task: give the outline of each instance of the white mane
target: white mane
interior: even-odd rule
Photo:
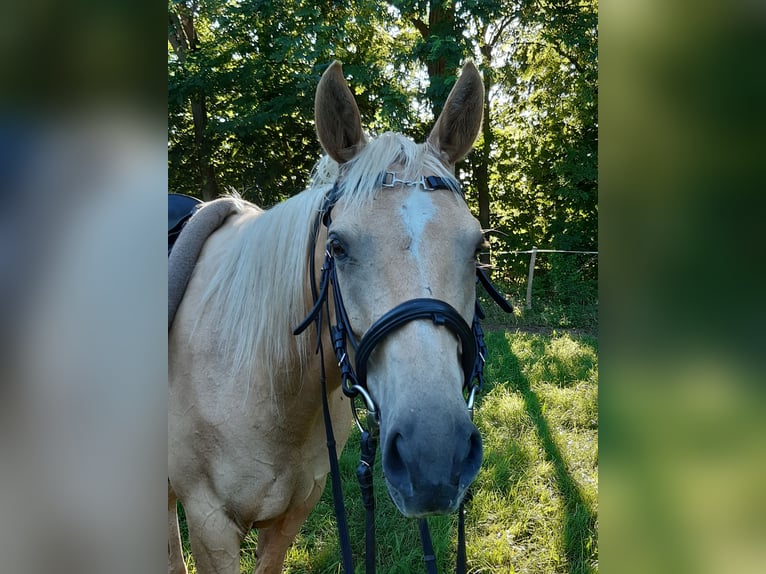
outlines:
[[[352,214],[363,208],[379,189],[381,173],[393,169],[401,179],[416,179],[423,172],[454,180],[453,176],[427,144],[417,144],[400,134],[386,133],[367,143],[355,158],[341,166],[326,155],[313,168],[309,189],[265,211],[242,199],[242,219],[227,258],[221,261],[200,304],[219,316],[221,351],[225,353],[234,368],[252,376],[256,363],[262,372],[271,373],[270,386],[275,397],[275,375],[294,369],[301,371],[314,347],[315,331],[311,327],[296,337],[291,332],[306,316],[311,307],[309,257],[314,221],[326,196],[341,176],[340,191],[344,207]]]
[[[274,374],[283,373],[291,366],[300,367],[308,355],[311,328],[298,337],[292,335],[292,329],[302,321],[311,305],[305,291],[308,285],[308,253],[313,220],[326,193],[320,189],[309,189],[265,211],[244,200],[237,233],[228,247],[227,257],[221,259],[201,300],[201,308],[209,310],[217,318],[220,334],[217,338],[220,350],[234,369],[252,380],[257,364],[262,372],[271,373],[270,385],[273,389]]]

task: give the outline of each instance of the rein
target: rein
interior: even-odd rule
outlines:
[[[480,322],[485,315],[477,298],[471,327],[450,304],[434,298],[418,298],[401,303],[380,317],[357,343],[350,326],[337,277],[334,258],[330,250],[326,248],[318,289],[312,277],[311,288],[314,304],[306,317],[293,331],[294,335],[302,334],[312,323],[316,325],[317,341],[316,351],[320,354],[322,400],[334,502],[344,573],[354,573],[348,528],[343,500],[336,447],[328,405],[322,337],[322,309],[326,310],[330,336],[341,373],[341,389],[350,398],[354,419],[361,433],[361,456],[357,471],[366,517],[365,538],[366,542],[365,561],[367,574],[374,574],[376,569],[373,478],[372,469],[376,457],[379,429],[379,412],[366,386],[367,361],[378,344],[399,327],[414,320],[431,320],[434,324],[447,326],[461,341],[461,364],[464,374],[463,388],[468,408],[472,417],[476,397],[483,384],[483,370],[487,351]],[[458,184],[453,180],[432,176],[410,181],[398,179],[395,172],[384,172],[380,178],[382,187],[391,188],[398,184],[413,187],[420,186],[425,191],[444,189],[453,190]],[[331,222],[331,210],[340,197],[339,186],[337,181],[325,200],[315,221],[310,256],[310,269],[315,269],[315,250],[320,224],[329,229]],[[470,498],[470,490],[459,506],[456,574],[466,574],[465,528],[465,501]],[[420,518],[419,527],[427,574],[436,574],[436,561],[426,518]],[[477,280],[505,312],[512,312],[512,308],[492,284],[484,271],[476,267]],[[366,430],[358,416],[355,399],[362,396],[367,411]],[[332,295],[335,312],[335,324],[330,320],[329,291]],[[354,348],[356,360],[352,366],[347,350],[348,342]]]

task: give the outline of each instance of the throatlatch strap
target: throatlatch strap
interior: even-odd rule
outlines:
[[[513,313],[513,307],[503,296],[492,283],[484,270],[478,267],[477,268],[477,277],[485,290],[495,302],[505,313]]]

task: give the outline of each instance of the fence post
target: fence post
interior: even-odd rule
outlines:
[[[533,246],[531,253],[528,276],[528,280],[526,296],[526,309],[531,309],[532,286],[534,274],[534,270],[536,258],[537,248]]]

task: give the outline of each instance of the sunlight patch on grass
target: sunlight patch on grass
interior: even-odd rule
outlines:
[[[485,460],[477,482],[470,515],[476,517],[473,555],[477,572],[527,572],[564,573],[597,571],[597,541],[596,534],[598,446],[597,442],[598,406],[597,344],[594,338],[555,333],[551,336],[508,332],[491,334],[488,338],[492,360],[487,370],[492,381],[477,413],[476,421],[484,437]]]
[[[596,429],[598,422],[598,390],[596,386],[586,381],[581,381],[572,386],[563,388],[555,385],[543,383],[536,390],[542,406],[542,411],[544,415],[564,428],[572,430],[583,429]]]

